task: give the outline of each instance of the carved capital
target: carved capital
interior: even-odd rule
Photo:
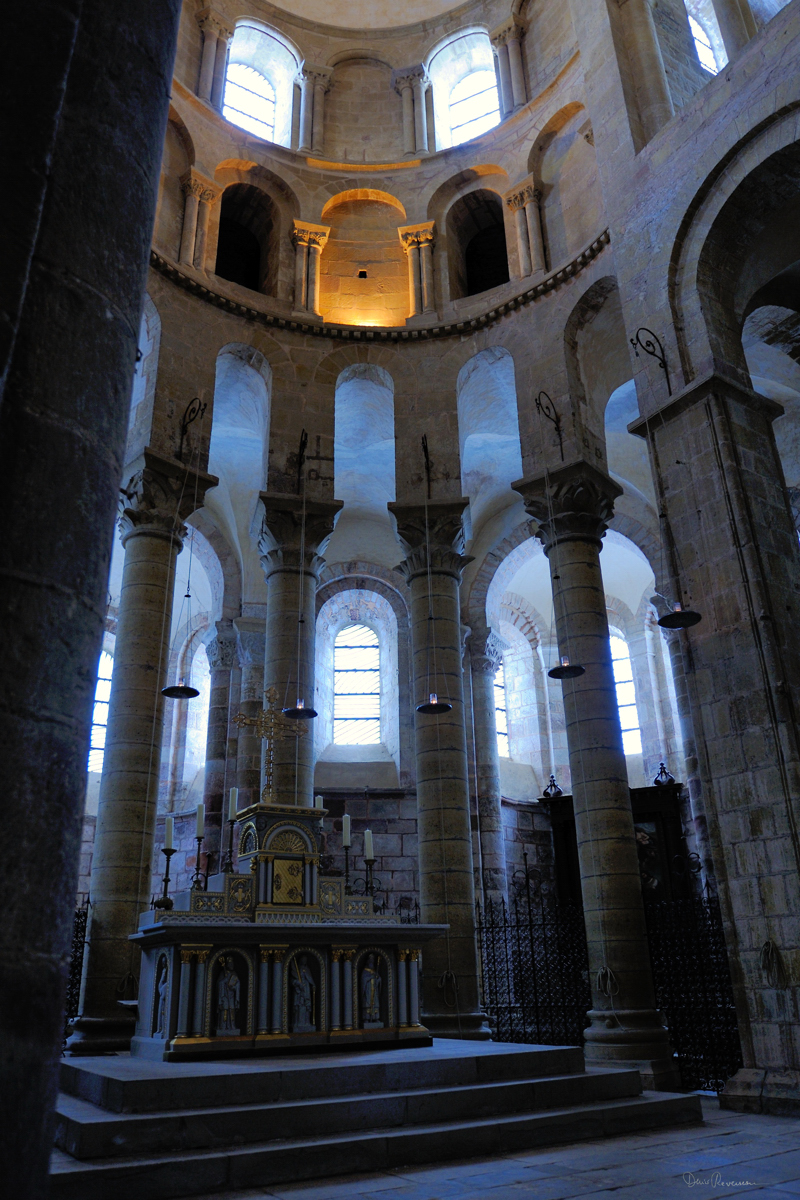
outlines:
[[[407,255],[412,247],[427,245],[433,246],[436,234],[435,221],[429,221],[398,228],[398,235],[403,249]]]
[[[511,211],[515,211],[520,208],[524,207],[526,200],[525,189],[513,192],[505,196],[505,202],[507,206]]]
[[[212,8],[208,7],[196,13],[196,19],[200,27],[204,34],[208,33],[219,37],[225,24],[225,19],[217,12]]]
[[[185,195],[195,195],[199,201],[210,204],[214,204],[224,190],[192,168],[181,177],[181,186]]]
[[[464,554],[463,512],[469,502],[465,498],[452,501],[429,502],[426,522],[426,506],[392,503],[387,506],[396,518],[398,535],[407,553],[407,558],[397,568],[409,583],[418,575],[426,573],[429,560],[433,572],[452,575],[459,581],[464,568],[472,559]]]
[[[470,634],[467,640],[467,646],[470,656],[471,668],[474,674],[487,674],[494,676],[502,663],[504,653],[509,649],[509,644],[492,630],[483,629]]]
[[[400,96],[405,88],[420,86],[427,88],[430,82],[421,63],[413,66],[395,69],[392,74],[392,85]]]
[[[295,246],[302,244],[308,246],[318,246],[321,250],[326,244],[330,231],[329,227],[299,221],[295,219],[293,223],[293,228],[291,234],[292,241]]]
[[[525,29],[522,23],[517,16],[512,15],[500,25],[490,34],[490,38],[492,45],[495,50],[513,40],[520,41],[525,33]]]
[[[302,74],[315,87],[322,87],[326,93],[330,86],[332,74],[332,68],[309,64],[304,64]]]
[[[302,500],[302,497],[275,493],[261,493],[260,498],[263,509],[262,525],[258,539],[258,547],[266,579],[277,570],[308,571],[316,576],[323,564],[320,555],[333,531],[336,517],[343,506],[343,501]]]
[[[232,669],[236,664],[236,635],[231,622],[220,622],[216,624],[217,634],[206,645],[206,649],[210,671],[222,671]]]
[[[136,533],[173,539],[179,549],[187,533],[184,521],[195,509],[203,504],[206,491],[218,485],[218,479],[203,472],[192,471],[175,460],[165,458],[147,448],[133,466],[133,472],[121,490],[120,535],[123,545]]]
[[[265,621],[254,618],[238,618],[234,623],[236,634],[236,640],[235,645],[238,664],[241,668],[263,666],[265,653]]]
[[[579,460],[545,476],[518,481],[512,486],[523,498],[526,510],[538,526],[536,534],[544,544],[545,552],[549,553],[551,547],[565,541],[580,540],[595,541],[599,547],[613,514],[615,501],[624,491],[607,474],[587,462]]]

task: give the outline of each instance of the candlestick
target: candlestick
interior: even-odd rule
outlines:
[[[202,835],[197,837],[196,865],[191,884],[191,891],[201,890],[205,890],[207,886],[207,874],[201,871],[200,866],[200,862],[201,850],[203,839]],[[198,806],[198,826],[200,821],[200,812],[203,806]]]
[[[233,848],[234,830],[236,822],[235,815],[228,820],[229,830],[228,847],[224,861],[221,869],[222,873],[229,874],[234,873],[233,857]],[[233,794],[231,794],[229,812],[234,811],[235,803]],[[232,793],[238,789],[231,789]]]
[[[235,822],[238,809],[238,787],[231,787],[229,794],[229,803],[228,820],[234,822]]]
[[[196,816],[196,832],[195,837],[201,841],[204,836],[204,806],[202,802],[197,805]]]
[[[367,862],[374,861],[375,856],[374,855],[373,838],[371,830],[367,829],[364,834],[364,857]]]
[[[342,844],[345,849],[349,849],[351,846],[351,819],[349,815],[345,813],[342,820]]]
[[[168,890],[170,879],[170,862],[171,858],[177,851],[171,846],[166,845],[161,849],[166,858],[166,863],[163,880],[163,889],[161,897],[154,899],[151,906],[155,909],[171,910],[173,907],[173,899],[168,896]],[[172,818],[168,816],[167,821],[171,822]]]
[[[164,851],[171,850],[173,849],[174,841],[174,816],[168,815],[165,820],[165,828]]]

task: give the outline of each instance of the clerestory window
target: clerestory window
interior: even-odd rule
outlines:
[[[266,140],[274,141],[275,121],[275,90],[271,82],[253,68],[239,63],[230,63],[227,71],[223,105],[223,115],[234,124]]]
[[[611,653],[621,727],[624,753],[628,755],[642,754],[641,734],[630,655],[626,642],[619,636],[611,635],[610,639]]]
[[[689,23],[695,46],[700,63],[706,70],[715,75],[718,73],[718,68],[709,36],[703,27],[693,16],[689,15]]]
[[[367,625],[355,624],[346,627],[339,632],[334,643],[334,743],[342,745],[368,745],[381,743],[380,712],[381,685],[380,674],[380,646],[378,636]]]
[[[507,706],[504,667],[501,661],[494,678],[494,692],[498,753],[501,757],[510,758],[509,741],[507,719]]]
[[[93,712],[88,763],[88,772],[102,773],[108,715],[113,658],[107,651],[103,651],[100,657]]]
[[[452,145],[458,145],[477,136],[498,124],[500,120],[498,94],[494,70],[479,70],[471,73],[454,86],[450,94],[450,104],[449,109]]]

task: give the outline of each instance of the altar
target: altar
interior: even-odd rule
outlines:
[[[323,810],[258,803],[236,814],[239,847],[238,870],[211,876],[207,885],[179,894],[170,907],[155,907],[140,916],[138,932],[131,937],[142,949],[137,1028],[130,1050],[133,1055],[151,1059],[174,1060],[264,1055],[307,1048],[430,1045],[432,1038],[419,1018],[419,961],[424,944],[445,934],[448,926],[400,923],[400,917],[375,913],[371,895],[349,895],[343,878],[320,876],[319,863]]]

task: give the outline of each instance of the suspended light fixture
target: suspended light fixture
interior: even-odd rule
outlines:
[[[185,677],[180,677],[179,682],[163,689],[161,693],[165,698],[187,700],[199,697],[200,691],[186,681]],[[193,635],[192,620],[191,576],[193,557],[193,534],[190,541],[189,567],[187,581],[187,591],[184,597],[187,609],[187,625],[190,643]],[[181,628],[182,605],[177,624],[177,629]]]
[[[446,699],[439,700],[438,692],[431,690],[431,675],[436,676],[435,619],[433,613],[431,566],[429,536],[428,502],[431,497],[431,468],[427,440],[427,435],[422,435],[422,448],[424,457],[427,486],[424,510],[425,516],[425,543],[429,609],[428,616],[426,656],[427,660],[427,678],[428,700],[416,706],[416,712],[425,715],[442,715],[452,710],[452,704]],[[431,672],[431,654],[433,658],[433,672]]]
[[[559,680],[577,678],[585,673],[585,669],[582,665],[572,664],[568,656],[562,656],[559,665],[553,668],[548,671],[548,677]]]
[[[673,605],[673,611],[666,614],[658,620],[658,625],[663,628],[670,629],[687,629],[699,623],[702,619],[702,615],[691,609],[684,609],[680,603],[676,602]]]
[[[175,699],[191,699],[196,698],[200,694],[198,689],[186,683],[185,679],[182,677],[179,683],[162,689],[162,695],[168,698]]]
[[[303,469],[308,438],[307,432],[303,429],[301,433],[298,462],[297,490],[302,493],[301,529],[300,542],[300,568],[298,574],[298,622],[296,664],[297,691],[302,691],[301,661],[301,642],[304,623],[303,604],[303,589],[305,550],[306,516],[306,478]],[[311,705],[306,705],[303,695],[297,697],[295,705],[284,707],[281,714],[288,719],[302,721],[315,719],[318,715]],[[289,686],[287,682],[287,694]]]

